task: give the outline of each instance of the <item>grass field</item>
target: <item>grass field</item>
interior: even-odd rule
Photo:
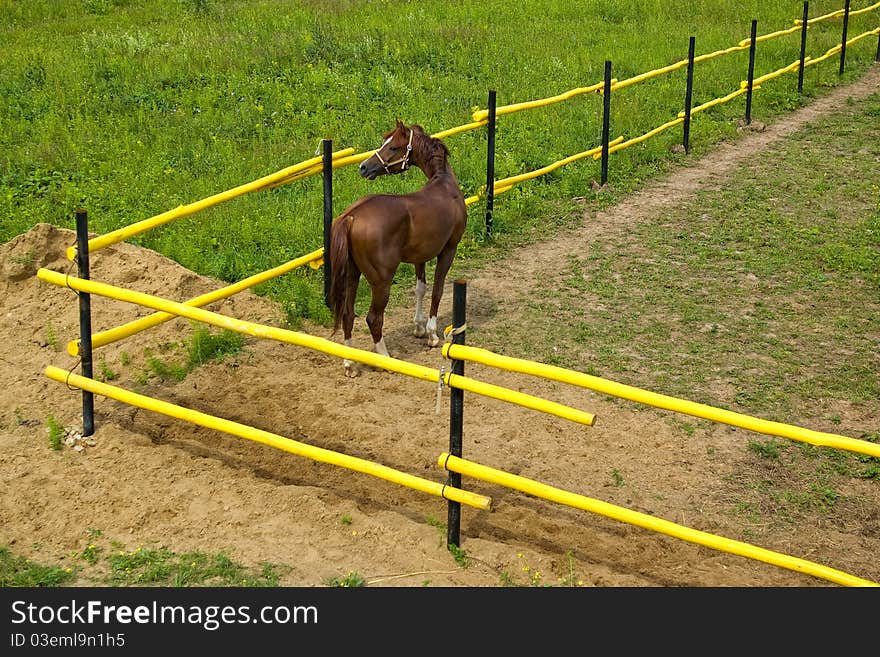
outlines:
[[[147,3],[119,0],[0,1],[0,24],[6,65],[0,71],[0,241],[5,241],[42,221],[72,228],[75,208],[87,209],[92,232],[103,233],[242,184],[314,156],[322,138],[332,138],[335,148],[371,149],[397,116],[434,132],[471,122],[472,110],[486,107],[489,88],[497,91],[498,105],[543,98],[602,81],[605,60],[612,61],[614,78],[624,79],[686,58],[689,36],[695,36],[697,55],[731,47],[748,36],[754,18],[760,35],[791,27],[802,14],[802,2],[712,1],[679,6],[655,0],[621,3],[610,9],[602,2],[325,2],[163,0]],[[322,196],[319,175],[269,191],[246,195],[134,238],[198,272],[232,282],[321,246]],[[540,109],[503,116],[498,124],[496,179],[528,172],[601,143],[601,97],[592,94]],[[555,230],[576,215],[572,198],[585,196],[600,167],[591,157],[522,184],[496,199],[492,243],[503,248]],[[613,96],[611,134],[635,137],[674,118],[684,105],[685,69],[624,88]],[[772,80],[754,94],[752,116],[765,121],[858,74],[874,59],[874,42],[870,39],[848,49],[846,71],[840,76],[836,57],[806,70],[803,96],[797,94],[795,73]],[[679,127],[611,156],[607,203],[648,181],[676,159],[669,148],[682,140]],[[326,322],[320,273],[307,269],[261,287],[285,305],[292,322],[305,315]],[[694,105],[734,92],[747,74],[748,51],[740,51],[698,64],[694,86]],[[453,164],[467,196],[485,186],[485,129],[448,137]],[[732,134],[745,106],[742,98],[700,114],[693,122],[690,143],[695,155]],[[422,184],[421,173],[367,182],[350,167],[336,171],[334,210],[369,192],[410,190]],[[762,76],[799,58],[799,33],[759,43],[754,71]],[[461,261],[485,258],[484,202],[470,205],[469,231],[458,253]],[[810,28],[807,53],[817,57],[841,42],[842,20],[833,18]],[[876,11],[850,18],[849,37],[877,26]],[[843,8],[842,0],[809,3],[813,17]]]
[[[701,193],[683,207],[660,213],[620,234],[606,235],[580,254],[559,261],[559,276],[542,281],[534,291],[526,328],[553,316],[546,330],[505,336],[503,351],[599,375],[714,405],[730,403],[749,413],[784,421],[811,407],[816,414],[808,422],[841,421],[833,407],[842,400],[877,420],[879,394],[878,351],[880,336],[880,192],[875,174],[880,140],[880,95],[875,94],[861,111],[832,116],[790,138],[780,152],[742,168],[720,190]]]

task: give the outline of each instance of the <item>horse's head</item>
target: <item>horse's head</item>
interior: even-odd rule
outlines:
[[[413,129],[406,126],[398,118],[394,129],[383,135],[384,140],[381,146],[368,158],[359,165],[359,172],[362,177],[372,180],[381,175],[396,174],[403,172],[409,167],[413,144]]]

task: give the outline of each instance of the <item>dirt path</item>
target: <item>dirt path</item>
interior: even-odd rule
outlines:
[[[247,565],[266,561],[290,565],[282,584],[316,587],[355,571],[371,586],[500,586],[506,583],[601,586],[823,586],[822,580],[644,530],[612,519],[557,505],[476,481],[466,487],[492,497],[492,512],[463,508],[462,547],[471,559],[469,568],[459,567],[445,546],[446,505],[442,500],[358,473],[349,472],[98,397],[95,443],[81,451],[48,449],[46,422],[50,415],[66,426],[80,422],[80,394],[44,377],[45,366],[78,367],[63,346],[79,333],[75,294],[36,280],[37,267],[69,271],[63,249],[74,241],[72,232],[41,225],[0,247],[0,374],[7,383],[0,395],[0,543],[43,562],[76,565],[78,552],[94,541],[103,550],[164,546],[176,551],[223,551]],[[97,351],[96,374],[114,377],[113,384],[441,482],[446,478],[435,462],[448,445],[448,393],[444,390],[438,414],[436,385],[385,372],[371,372],[348,381],[337,359],[297,347],[252,339],[237,359],[198,368],[179,383],[142,378],[149,355],[174,361],[191,327],[182,319]],[[690,527],[736,538],[740,531],[731,515],[728,482],[743,465],[745,432],[727,427],[704,428],[689,436],[673,427],[662,412],[637,410],[592,393],[472,366],[467,375],[596,413],[602,421],[589,428],[471,394],[466,400],[465,456],[479,462]],[[469,298],[482,335],[491,339],[527,300],[522,293],[529,281],[553,276],[559,258],[721,183],[737,167],[824,114],[880,90],[880,67],[874,66],[859,82],[840,88],[760,132],[745,135],[605,211],[586,214],[583,227],[559,239],[532,245],[469,279]],[[880,537],[846,516],[789,531],[769,531],[761,537],[761,546],[821,562],[878,581]],[[175,299],[186,299],[218,286],[155,253],[123,243],[94,254],[92,278]],[[388,342],[394,356],[436,368],[445,364],[437,350],[429,351],[409,335],[410,308],[399,308],[386,318]],[[246,293],[210,308],[232,316],[282,326],[282,312],[265,299]],[[129,305],[93,297],[94,331],[106,329],[147,313]],[[626,464],[627,486],[615,486],[608,473]],[[367,334],[361,323],[355,346],[367,347]],[[326,337],[327,329],[306,326],[303,331]],[[443,300],[448,319],[451,292]]]

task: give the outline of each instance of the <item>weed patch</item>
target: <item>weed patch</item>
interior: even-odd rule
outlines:
[[[38,564],[28,559],[14,556],[7,545],[0,547],[0,586],[57,586],[78,584],[120,586],[214,586],[269,587],[278,586],[281,575],[289,568],[265,562],[253,568],[248,568],[234,561],[222,552],[211,554],[198,551],[183,553],[176,553],[164,547],[127,550],[117,541],[102,540],[101,531],[92,529],[89,533],[90,541],[82,550],[71,553],[71,563],[67,566]]]
[[[64,428],[51,413],[47,418],[47,428],[49,445],[51,449],[58,451],[62,449],[65,432]]]
[[[13,555],[7,546],[0,546],[0,586],[7,587],[54,587],[69,584],[76,576],[72,568],[65,568],[38,564],[28,559]]]

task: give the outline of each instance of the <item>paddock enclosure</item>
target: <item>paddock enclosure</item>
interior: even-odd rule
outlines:
[[[331,194],[333,170],[370,156],[334,149],[325,139],[325,154],[267,177],[89,240],[86,212],[79,213],[77,245],[65,245],[66,266],[47,251],[29,294],[52,294],[53,311],[64,293],[72,307],[56,322],[70,331],[76,314],[80,338],[67,343],[67,355],[81,359],[82,374],[49,363],[41,372],[55,383],[52,394],[63,394],[57,383],[82,390],[83,435],[104,438],[104,422],[150,436],[155,446],[173,446],[218,468],[251,473],[265,486],[257,497],[288,488],[275,504],[301,506],[332,527],[333,510],[350,503],[367,532],[340,532],[335,558],[357,560],[355,543],[379,534],[379,519],[398,513],[409,519],[431,517],[427,527],[409,527],[397,550],[415,549],[426,562],[441,562],[449,543],[484,555],[491,565],[472,585],[484,584],[513,568],[500,545],[519,543],[532,546],[534,558],[549,560],[543,574],[522,555],[527,584],[566,580],[566,569],[574,563],[591,571],[587,584],[598,585],[778,584],[783,585],[876,585],[877,573],[849,573],[834,567],[834,560],[810,561],[809,554],[767,549],[725,536],[723,516],[698,517],[700,490],[675,488],[675,474],[652,473],[638,492],[607,490],[617,503],[603,502],[595,492],[584,495],[585,484],[607,478],[608,465],[628,452],[624,435],[652,433],[659,453],[634,456],[640,466],[702,468],[723,479],[743,457],[735,446],[753,432],[877,459],[880,449],[876,442],[727,411],[539,362],[510,358],[468,343],[468,321],[488,322],[500,288],[480,288],[486,277],[455,283],[466,287],[471,300],[459,311],[469,320],[449,322],[448,341],[440,350],[424,351],[407,333],[408,307],[390,317],[393,359],[338,344],[309,332],[284,329],[276,318],[238,319],[232,311],[240,304],[262,315],[271,315],[270,304],[246,292],[248,288],[302,266],[325,267],[322,248],[222,289],[204,290],[206,283],[184,274],[165,294],[154,293],[136,276],[117,269],[122,285],[103,282],[115,256],[134,264],[141,256],[122,241],[222,201],[323,173],[327,198]],[[128,344],[153,344],[152,330],[169,337],[181,330],[181,318],[249,336],[260,362],[276,365],[262,373],[242,356],[234,365],[209,365],[210,374],[136,392],[97,380],[95,367],[105,348],[121,354]],[[604,179],[611,154],[674,127],[686,128],[693,115],[745,95],[747,120],[754,90],[778,77],[838,56],[842,68],[844,48],[880,34],[879,28],[851,37],[844,34],[841,47],[757,77],[750,66],[748,81],[728,97],[687,110],[673,121],[639,136],[611,139],[607,129],[598,147],[515,178],[493,180],[493,147],[487,153],[487,186],[466,201],[485,204],[486,234],[491,235],[493,198],[515,185],[583,158],[601,160]],[[490,129],[504,115],[600,90],[606,102],[615,90],[664,73],[664,68],[624,81],[613,81],[609,64],[604,82],[552,98],[499,108],[474,113],[473,122],[436,134],[446,138],[468,129]],[[694,441],[670,428],[663,416],[635,411],[615,398],[704,420]],[[345,382],[335,358],[348,358],[373,367],[357,384]],[[630,505],[649,508],[652,497],[665,499],[678,517],[663,519],[629,509]],[[804,22],[789,30],[748,39],[734,49],[754,49],[760,41],[806,31]],[[43,229],[30,238],[54,245],[71,236]],[[228,496],[214,502],[220,520],[237,502]],[[424,579],[458,576],[436,567],[424,567]],[[231,442],[221,434],[230,434],[275,450]],[[316,499],[305,503],[295,492],[313,488]],[[700,59],[692,53],[672,67],[691,66]],[[688,581],[687,563],[707,579]],[[269,418],[288,417],[283,427],[268,426]],[[569,466],[561,478],[553,465],[561,460]],[[360,475],[370,475],[386,483],[368,485]],[[203,394],[206,386],[216,395],[216,406]],[[272,451],[290,452],[307,460],[279,456]],[[431,525],[449,524],[441,537]],[[415,500],[407,488],[429,494]],[[300,537],[298,547],[309,550],[308,539]],[[325,203],[325,228],[333,203]],[[415,548],[417,537],[429,544]],[[880,3],[860,11],[878,11]]]

